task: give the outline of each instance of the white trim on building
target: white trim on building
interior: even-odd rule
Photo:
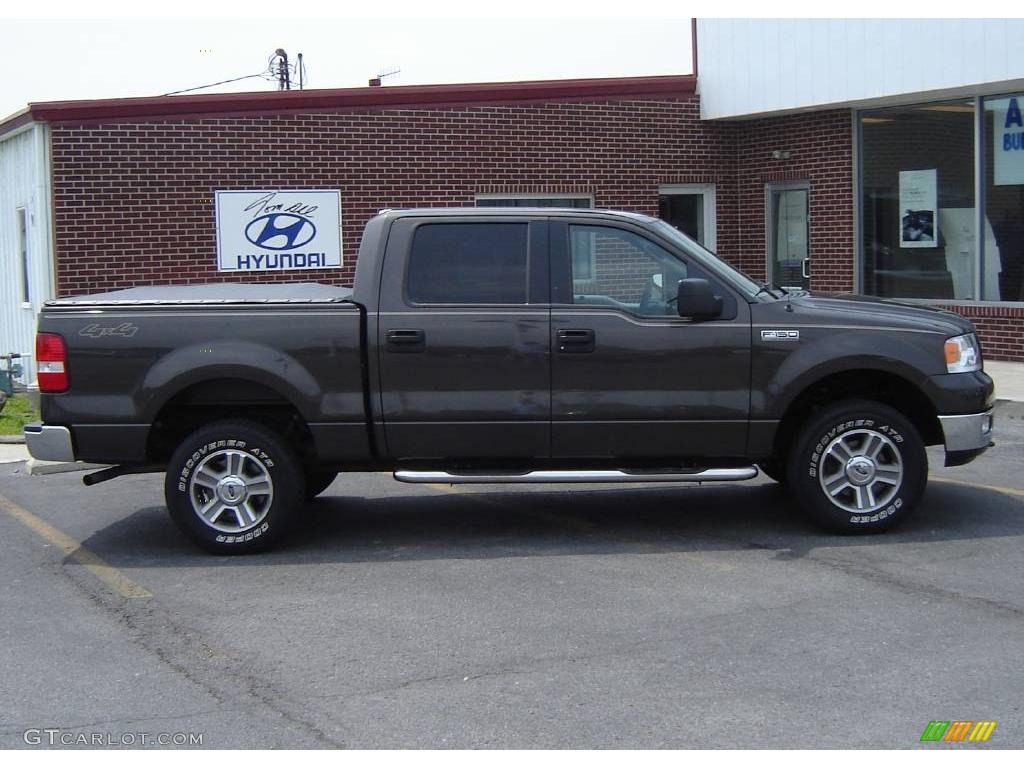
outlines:
[[[0,138],[0,354],[21,353],[24,373],[20,380],[25,385],[35,380],[33,358],[36,315],[43,303],[54,296],[54,282],[52,252],[52,226],[48,127],[39,123],[31,123]]]
[[[703,237],[697,239],[702,241],[702,245],[713,252],[717,251],[717,220],[716,183],[703,183],[701,184],[673,184],[659,185],[658,192],[659,196],[666,195],[693,195],[702,197],[702,229]]]
[[[1024,90],[1024,59],[1019,55],[1020,40],[1024,38],[1024,19],[698,19],[696,24],[701,114],[706,119],[747,117],[844,106],[877,106],[888,103],[905,103],[909,95],[926,95],[928,99]]]

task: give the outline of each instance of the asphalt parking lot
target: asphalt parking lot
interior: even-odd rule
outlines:
[[[1024,664],[1024,413],[999,416],[996,448],[969,467],[945,470],[933,450],[933,477],[922,508],[902,529],[877,537],[838,538],[818,533],[791,510],[784,490],[764,478],[737,485],[595,487],[404,486],[381,474],[343,477],[307,509],[301,527],[278,552],[239,558],[214,557],[197,551],[174,529],[163,507],[161,477],[134,475],[86,490],[78,473],[30,478],[21,464],[0,465],[0,599],[3,621],[0,649],[0,747],[24,747],[28,728],[100,735],[119,744],[124,734],[199,733],[204,747],[503,748],[873,747],[951,749],[1024,747],[1021,695]],[[999,723],[986,744],[919,744],[931,720],[993,720]]]

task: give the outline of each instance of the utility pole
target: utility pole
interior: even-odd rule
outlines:
[[[287,53],[280,48],[275,51],[275,55],[279,57],[277,74],[279,83],[279,90],[290,90],[291,85],[290,78],[290,73],[288,65],[288,58]]]

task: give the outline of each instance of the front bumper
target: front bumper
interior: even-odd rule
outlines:
[[[990,408],[982,412],[973,414],[942,416],[938,417],[943,431],[946,454],[946,466],[954,466],[968,463],[993,444],[991,439],[994,420],[993,409]]]
[[[40,423],[33,423],[25,426],[23,431],[28,451],[35,459],[47,461],[72,462],[76,461],[74,453],[70,430],[66,427],[54,426],[47,426]]]

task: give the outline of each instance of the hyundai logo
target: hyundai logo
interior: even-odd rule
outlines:
[[[288,250],[302,246],[310,242],[316,235],[316,228],[312,221],[302,216],[291,213],[271,213],[256,218],[246,226],[245,236],[248,241],[259,247],[274,250]]]

